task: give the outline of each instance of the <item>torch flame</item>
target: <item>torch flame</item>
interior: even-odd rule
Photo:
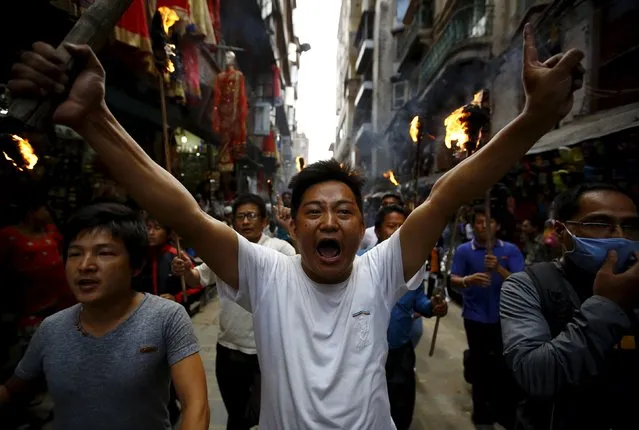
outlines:
[[[38,161],[38,157],[36,156],[32,147],[27,139],[24,139],[16,135],[11,135],[12,139],[13,140],[18,143],[18,148],[21,155],[24,161],[25,166],[28,170],[32,170]],[[11,162],[18,170],[23,171],[23,168],[18,165],[6,152],[3,152],[5,159]]]
[[[419,117],[420,116],[416,116],[412,119],[409,130],[409,134],[413,143],[417,143],[419,136],[418,137],[420,124]]]
[[[298,172],[299,172],[304,169],[305,165],[305,161],[303,157],[301,156],[299,156],[295,158],[296,163],[296,167]]]
[[[180,19],[178,15],[173,9],[163,6],[158,8],[158,12],[159,12],[162,18],[162,23],[164,31],[168,36],[170,28]],[[166,65],[166,71],[171,74],[175,72],[175,65],[169,58]],[[167,56],[169,57],[174,54],[176,48],[174,44],[167,44],[165,48],[167,52]]]
[[[180,20],[178,14],[172,9],[168,7],[163,6],[158,8],[158,12],[161,14],[163,27],[166,34],[169,34],[169,30],[176,22]]]
[[[468,121],[470,114],[465,108],[465,105],[453,111],[444,121],[444,124],[446,129],[445,142],[446,147],[453,150],[453,142],[457,152],[465,151],[469,138],[467,131]],[[479,91],[478,93],[474,94],[472,102],[469,104],[478,106],[482,103],[483,91]]]
[[[389,170],[383,174],[383,177],[389,180],[393,185],[398,186],[400,185],[396,178],[395,177],[393,170]]]

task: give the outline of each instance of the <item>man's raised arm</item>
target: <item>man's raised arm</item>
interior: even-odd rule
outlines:
[[[113,176],[141,206],[165,224],[173,228],[193,246],[201,257],[227,285],[238,288],[238,241],[235,232],[224,224],[215,220],[204,213],[189,192],[168,172],[154,162],[122,127],[108,109],[104,100],[105,88],[104,81],[105,73],[95,54],[86,46],[65,45],[66,49],[74,56],[76,63],[85,65],[72,85],[66,98],[56,110],[53,116],[54,122],[67,125],[77,131],[98,154]],[[66,68],[52,46],[42,43],[35,43],[32,51],[22,54],[21,61],[13,66],[13,78],[8,84],[13,96],[49,97],[53,93],[62,94],[67,81]]]
[[[504,176],[540,138],[556,124],[571,110],[573,103],[573,92],[582,86],[583,71],[580,62],[583,57],[582,51],[574,50],[552,57],[542,64],[538,59],[531,27],[528,23],[524,28],[523,82],[526,94],[526,104],[524,112],[494,136],[488,144],[440,178],[434,186],[427,200],[414,211],[400,229],[403,266],[405,279],[410,279],[424,264],[446,225],[449,218],[461,205],[478,197]]]

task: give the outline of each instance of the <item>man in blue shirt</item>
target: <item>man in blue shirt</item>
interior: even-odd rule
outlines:
[[[407,430],[410,426],[414,409],[416,388],[416,382],[414,370],[416,361],[414,347],[412,342],[414,313],[418,313],[425,317],[438,316],[444,316],[447,312],[447,304],[445,300],[433,304],[425,294],[423,283],[418,289],[410,291],[400,298],[392,310],[388,331],[389,350],[386,365],[386,373],[391,411],[391,415],[397,430]],[[378,244],[389,238],[404,222],[408,214],[401,206],[383,206],[377,214],[375,222],[375,232],[378,240]]]
[[[499,313],[500,294],[502,283],[513,273],[524,271],[524,258],[521,252],[514,244],[500,240],[494,241],[492,253],[487,254],[486,247],[489,226],[492,238],[499,227],[494,219],[487,219],[484,207],[475,207],[471,220],[474,232],[474,239],[459,246],[454,256],[450,282],[463,290],[463,315],[469,350],[464,364],[466,378],[472,384],[473,414],[473,421],[477,429],[493,429],[496,421],[510,429],[515,417],[516,397],[511,387],[512,376],[508,372],[502,355],[503,349]]]

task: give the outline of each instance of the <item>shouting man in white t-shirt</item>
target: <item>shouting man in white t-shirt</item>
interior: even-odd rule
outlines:
[[[252,315],[233,301],[221,297],[219,318],[220,332],[218,337],[215,374],[222,398],[228,414],[227,429],[234,430],[247,430],[259,423],[260,371],[254,334]],[[253,194],[245,194],[238,197],[233,204],[232,211],[233,228],[250,242],[275,250],[286,256],[296,255],[295,249],[286,241],[266,236],[263,232],[268,223],[266,204],[260,196]],[[205,264],[190,268],[190,260],[175,257],[172,262],[171,268],[175,275],[183,275],[189,286],[210,285],[216,282],[216,277],[212,270]]]
[[[119,124],[104,102],[104,70],[89,46],[63,45],[81,68],[70,86],[63,59],[50,44],[38,43],[13,67],[14,79],[8,83],[13,97],[46,97],[54,92],[61,103],[53,114],[54,122],[72,127],[93,147],[112,174],[144,208],[175,229],[227,286],[229,296],[253,314],[256,343],[262,375],[260,430],[299,429],[393,429],[385,378],[384,366],[388,348],[387,333],[390,311],[397,299],[409,289],[415,289],[423,278],[423,267],[447,222],[461,204],[477,197],[495,183],[548,131],[573,109],[573,92],[583,84],[582,52],[573,50],[543,62],[539,61],[530,24],[524,31],[523,79],[526,95],[525,109],[483,148],[438,179],[426,201],[415,210],[393,236],[361,257],[354,258],[365,231],[362,213],[361,178],[335,160],[308,165],[292,182],[292,234],[301,255],[290,257],[252,243],[227,226],[204,213],[188,191],[172,175],[156,164]]]

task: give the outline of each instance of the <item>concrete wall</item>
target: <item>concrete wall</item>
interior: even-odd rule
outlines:
[[[382,172],[390,168],[389,164],[390,158],[388,147],[382,137],[392,117],[392,85],[390,80],[394,73],[394,65],[396,54],[396,43],[390,31],[394,24],[396,8],[394,0],[377,0],[375,8],[373,71],[373,95],[372,116],[373,142],[372,161],[370,173],[372,177],[380,176]]]
[[[521,44],[521,36],[513,37],[511,32],[511,37],[503,40],[515,40],[504,46],[503,53],[503,61],[492,81],[492,86],[494,97],[491,97],[492,105],[492,131],[496,133],[518,115],[523,106],[524,101],[523,88],[521,81],[522,53]],[[593,36],[592,5],[589,1],[580,4],[577,8],[562,16],[555,24],[560,31],[561,49],[565,51],[572,48],[582,49],[585,53],[583,63],[586,69],[585,84],[590,85],[592,63],[592,40]],[[572,121],[575,117],[588,114],[590,110],[589,99],[586,89],[582,88],[574,95],[575,101],[572,111],[567,115],[562,124]],[[543,43],[543,35],[537,35],[538,50],[541,60],[547,59],[550,55]],[[496,37],[496,46],[500,43]]]

